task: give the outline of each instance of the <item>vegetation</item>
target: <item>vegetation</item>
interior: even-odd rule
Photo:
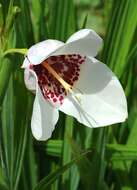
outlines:
[[[53,0],[0,0],[0,190],[45,190],[45,189],[58,190],[137,190],[137,182],[136,178],[137,172],[137,65],[137,37],[137,0]],[[30,127],[33,99],[33,95],[25,88],[23,74],[21,67],[24,57],[23,55],[31,45],[45,39],[58,39],[64,41],[73,33],[82,28],[91,28],[101,35],[104,40],[104,45],[99,55],[99,60],[107,64],[119,78],[122,84],[126,94],[128,102],[129,117],[125,123],[97,129],[91,129],[81,125],[73,118],[60,113],[60,119],[53,134],[51,139],[45,142],[38,142],[32,136]]]

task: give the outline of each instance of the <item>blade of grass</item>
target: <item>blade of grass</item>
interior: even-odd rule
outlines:
[[[50,185],[62,174],[68,169],[75,163],[81,159],[82,159],[86,156],[85,155],[89,153],[91,151],[86,151],[82,153],[80,154],[82,155],[79,155],[76,157],[71,161],[60,168],[58,169],[54,172],[50,174],[46,177],[41,180],[34,189],[35,190],[37,190],[49,188]]]
[[[66,116],[65,127],[64,137],[63,146],[63,151],[62,160],[62,164],[64,165],[71,160],[71,149],[67,139],[67,135],[71,136],[72,138],[73,132],[73,118],[69,116]],[[62,185],[68,189],[70,189],[70,171],[69,171],[65,173],[62,178]],[[69,180],[69,184],[68,182]]]
[[[54,16],[50,17],[50,25],[49,23],[50,29],[50,33],[53,34],[49,37],[52,38],[53,38],[64,41],[75,31],[76,26],[75,21],[75,17],[73,1],[71,0],[65,0],[67,1],[61,0],[56,0],[50,5],[52,6],[51,9],[50,14]],[[56,20],[54,19],[55,17],[56,19]]]

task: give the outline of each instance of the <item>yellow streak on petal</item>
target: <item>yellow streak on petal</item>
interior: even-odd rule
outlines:
[[[59,81],[67,92],[69,91],[70,93],[72,86],[70,85],[59,76],[55,70],[51,67],[47,61],[44,61],[42,64],[49,72],[50,73]]]

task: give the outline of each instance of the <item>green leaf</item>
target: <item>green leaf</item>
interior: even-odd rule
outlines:
[[[6,183],[6,178],[4,174],[3,170],[0,166],[0,189],[3,190],[8,190],[8,187]]]
[[[9,35],[9,33],[12,28],[13,24],[16,14],[20,12],[20,11],[19,7],[15,6],[13,6],[13,1],[15,0],[10,0],[10,2],[8,12],[6,19],[5,32],[5,34]]]
[[[84,19],[81,29],[84,29],[86,26],[88,18],[88,14],[87,14]]]
[[[31,13],[32,27],[33,25],[34,36],[35,42],[38,42],[42,39],[40,38],[45,39],[47,38],[47,33],[48,29],[47,28],[47,24],[45,20],[45,17],[48,15],[45,15],[45,9],[46,1],[40,0],[34,0],[36,1],[31,1],[31,10],[30,8]]]
[[[84,158],[86,154],[87,154],[91,151],[85,151],[76,157],[70,162],[66,164],[60,168],[58,169],[54,172],[50,174],[44,178],[38,183],[34,189],[35,190],[45,189],[49,187],[57,178],[67,170],[75,163]]]
[[[67,163],[71,160],[71,148],[69,144],[67,136],[68,136],[68,135],[72,137],[73,133],[73,118],[69,116],[66,116],[65,123],[65,130],[64,135],[63,148],[62,163],[63,165]],[[70,183],[68,183],[69,179],[71,181],[70,177],[71,175],[69,170],[68,173],[67,171],[64,175],[63,173],[62,181],[62,185],[67,188],[65,189],[68,190],[66,189],[70,190]]]
[[[42,149],[42,150],[46,150],[46,153],[49,155],[56,157],[61,157],[62,153],[63,141],[61,140],[49,140],[45,143],[38,143],[38,147]]]
[[[10,76],[12,72],[13,67],[11,62],[10,60],[6,58],[6,59],[1,58],[0,61],[1,59],[1,65],[2,63],[0,70],[0,90],[1,88],[0,93],[0,106],[1,108],[2,104],[7,88],[8,83],[10,78]]]
[[[86,157],[81,160],[80,160],[76,163],[80,174],[81,179],[83,186],[86,190],[95,189],[97,189],[98,181],[98,177],[100,170],[99,171],[100,165],[100,159],[99,155],[96,150],[93,150],[93,148],[91,154],[88,158]],[[67,137],[72,150],[73,155],[76,156],[76,155],[81,153],[81,149],[79,145],[68,135],[68,137]],[[73,174],[73,169],[72,172]]]
[[[136,10],[137,8],[137,4],[135,0],[132,1],[132,2],[129,0],[125,1],[127,2],[123,1],[121,3],[118,1],[114,2],[114,13],[117,13],[111,18],[114,19],[109,21],[113,23],[111,23],[110,28],[108,31],[109,32],[108,37],[108,43],[110,43],[110,47],[108,52],[106,48],[105,47],[106,53],[106,63],[110,65],[110,66],[120,78],[121,77],[125,70],[127,65],[127,57],[129,50],[133,37],[136,28],[137,20],[137,14]]]
[[[76,30],[75,15],[75,11],[74,7],[73,0],[52,0],[50,12],[51,17],[50,18],[49,26],[50,30],[50,38],[53,38],[64,41]]]

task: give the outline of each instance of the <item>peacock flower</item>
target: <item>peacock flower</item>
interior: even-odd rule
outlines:
[[[101,46],[102,40],[92,29],[83,29],[70,36],[66,43],[56,40],[51,40],[51,39],[43,41],[34,45],[29,49],[22,66],[25,70],[24,75],[25,83],[27,88],[35,93],[35,97],[31,122],[32,133],[37,140],[46,140],[51,137],[51,136],[59,117],[59,110],[77,119],[81,123],[89,127],[98,127],[110,125],[116,123],[124,122],[127,117],[127,104],[125,95],[121,85],[117,78],[107,66],[96,59],[97,52]]]

